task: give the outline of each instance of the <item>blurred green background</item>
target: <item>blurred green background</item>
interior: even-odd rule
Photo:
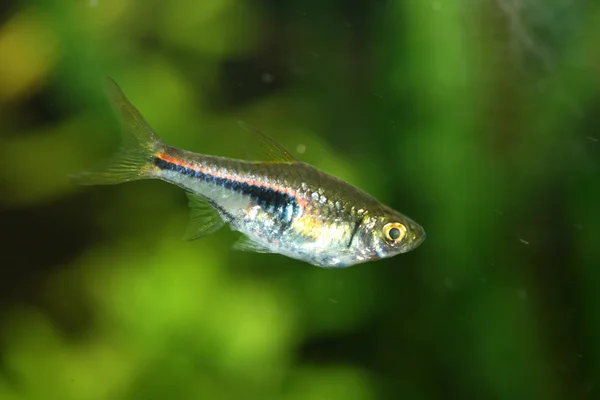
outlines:
[[[288,0],[55,0],[24,1],[2,0],[0,7],[0,400],[201,399],[367,400],[379,399],[600,399],[600,52],[600,3],[591,1],[535,0],[358,0],[352,1]],[[115,150],[120,134],[103,92],[104,76],[112,76],[166,142],[192,151],[244,158],[248,136],[234,122],[245,119],[281,142],[297,157],[358,186],[424,225],[429,239],[416,251],[393,258],[339,270],[320,269],[282,256],[230,251],[237,235],[226,229],[196,242],[182,242],[188,215],[184,192],[163,182],[145,181],[110,187],[75,188],[66,175],[94,164]]]

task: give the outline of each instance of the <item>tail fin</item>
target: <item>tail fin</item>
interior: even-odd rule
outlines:
[[[107,91],[114,111],[119,117],[122,126],[123,136],[121,147],[115,154],[98,168],[70,175],[73,183],[80,185],[104,185],[117,184],[130,181],[151,178],[153,167],[151,161],[154,155],[166,146],[154,132],[137,109],[131,104],[118,86],[112,79],[107,78]]]

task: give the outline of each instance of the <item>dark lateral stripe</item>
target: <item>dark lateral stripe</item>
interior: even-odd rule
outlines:
[[[297,201],[293,196],[273,189],[250,184],[246,182],[214,176],[194,169],[189,167],[177,164],[155,156],[154,163],[159,169],[171,171],[212,184],[246,195],[252,199],[264,210],[270,213],[275,214],[285,222],[290,223],[299,210]]]

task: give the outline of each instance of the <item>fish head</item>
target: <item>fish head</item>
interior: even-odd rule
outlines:
[[[386,207],[370,216],[364,225],[363,239],[365,247],[371,255],[372,259],[377,259],[388,258],[399,254],[408,252],[418,247],[426,239],[426,234],[423,228],[416,222],[400,213]]]

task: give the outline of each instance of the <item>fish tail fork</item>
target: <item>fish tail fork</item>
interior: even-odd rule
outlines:
[[[154,155],[164,150],[166,146],[154,132],[137,109],[131,104],[116,83],[112,79],[107,79],[107,89],[113,109],[119,117],[122,127],[122,142],[118,151],[106,161],[96,168],[70,175],[71,180],[76,184],[83,185],[104,185],[117,184],[135,180],[147,179],[152,177],[156,168],[153,164]]]

